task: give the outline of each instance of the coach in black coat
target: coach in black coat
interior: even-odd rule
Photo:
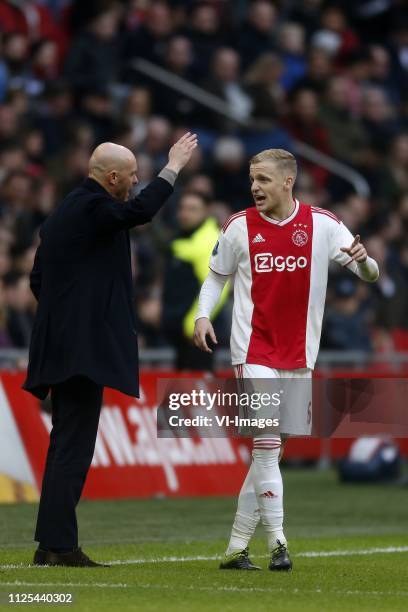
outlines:
[[[41,244],[37,252],[34,268],[31,275],[31,288],[39,303],[31,342],[28,375],[24,388],[42,399],[46,398],[50,386],[80,374],[102,385],[115,388],[130,395],[138,396],[138,356],[133,298],[128,228],[149,222],[173,191],[171,184],[159,175],[136,199],[126,204],[117,203],[101,184],[89,177],[66,197],[54,213],[45,222],[40,231]]]
[[[171,194],[176,175],[188,161],[196,144],[196,136],[187,134],[170,149],[168,166],[135,198],[128,200],[130,190],[137,182],[137,167],[134,155],[128,150],[112,143],[104,143],[95,150],[90,160],[89,177],[76,189],[70,193],[44,223],[40,232],[41,243],[37,251],[31,278],[31,288],[39,303],[31,340],[28,373],[23,388],[40,398],[45,398],[51,389],[53,426],[44,476],[35,538],[40,544],[34,558],[35,564],[82,565],[88,566],[94,564],[78,547],[75,508],[79,500],[93,454],[104,386],[113,387],[129,395],[138,396],[138,350],[133,298],[128,229],[149,222]]]

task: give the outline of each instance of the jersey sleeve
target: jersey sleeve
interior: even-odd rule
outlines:
[[[225,232],[221,232],[211,254],[209,265],[210,269],[219,274],[226,275],[230,275],[234,273],[238,265],[238,255],[229,238]]]
[[[358,266],[357,262],[353,261],[347,253],[341,251],[341,247],[350,247],[354,239],[354,237],[348,228],[341,222],[332,221],[331,225],[330,242],[330,260],[334,261],[358,275]]]

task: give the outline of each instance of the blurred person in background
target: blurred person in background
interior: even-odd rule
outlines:
[[[249,119],[252,111],[253,104],[251,98],[245,90],[242,84],[241,79],[240,56],[233,48],[224,47],[217,50],[213,55],[211,65],[211,72],[209,77],[202,85],[208,91],[221,98],[228,104],[229,110],[232,116],[240,120],[244,120]],[[226,130],[231,122],[212,113],[208,113],[207,121],[210,127],[224,131]]]
[[[275,38],[278,15],[276,5],[268,0],[255,0],[249,4],[246,20],[238,30],[236,34],[237,40],[235,45],[242,59],[244,71],[249,67],[263,54],[276,50],[276,42]]]
[[[176,368],[182,370],[213,370],[213,356],[198,349],[193,343],[194,327],[194,318],[197,307],[199,291],[202,284],[208,273],[208,263],[213,246],[216,242],[219,232],[219,228],[214,218],[209,215],[208,201],[199,193],[190,191],[183,191],[177,209],[177,216],[179,231],[171,243],[164,271],[164,283],[162,301],[162,329],[169,341],[176,350]],[[228,291],[227,287],[213,316],[216,317],[227,299]]]
[[[49,170],[56,183],[57,194],[59,198],[68,191],[72,190],[77,183],[85,178],[87,174],[90,149],[79,145],[71,144],[64,148],[59,156],[56,156],[49,166]]]
[[[258,57],[245,76],[244,83],[247,91],[251,98],[253,103],[251,117],[257,121],[257,124],[270,127],[283,113],[285,101],[285,94],[280,82],[283,70],[283,65],[279,56],[274,53],[266,53]]]
[[[372,222],[373,203],[368,198],[353,192],[345,198],[344,203],[345,208],[348,209],[350,217],[353,221],[353,226],[355,233],[359,232],[364,236],[371,234],[375,228]]]
[[[31,62],[30,66],[33,80],[38,81],[38,90],[42,91],[45,87],[47,83],[53,81],[59,77],[60,73],[60,65],[57,45],[55,41],[48,39],[41,39],[32,46],[30,54],[31,56]]]
[[[372,301],[375,312],[374,322],[376,327],[382,332],[382,338],[390,337],[393,329],[403,328],[407,326],[408,298],[408,285],[406,281],[406,272],[399,261],[395,261],[392,250],[382,236],[378,235],[373,235],[367,239],[367,246],[370,250],[378,263],[380,271],[380,275],[378,283],[371,288]],[[388,348],[392,348],[392,341],[390,341]],[[380,344],[379,349],[385,349]]]
[[[24,150],[18,142],[5,140],[1,145],[2,140],[0,137],[0,187],[3,180],[12,172],[17,171],[24,172],[26,169],[28,161]]]
[[[194,191],[203,195],[206,199],[211,200],[215,197],[214,192],[214,182],[212,177],[207,174],[200,173],[190,178],[190,180],[185,184],[185,189],[189,191]]]
[[[45,153],[47,157],[51,156],[57,153],[66,146],[68,135],[69,125],[74,116],[72,91],[68,83],[61,80],[56,80],[47,84],[34,115],[34,124],[42,133],[44,140]]]
[[[152,86],[152,98],[154,105],[154,110],[156,114],[163,115],[177,125],[182,124],[191,124],[192,119],[197,115],[196,103],[188,96],[181,92],[161,84],[153,81]],[[190,40],[185,36],[178,35],[170,38],[167,44],[163,63],[163,67],[169,72],[169,76],[173,75],[188,81],[192,81],[192,69],[194,61],[193,46]]]
[[[324,0],[305,0],[301,1],[297,1],[288,6],[288,18],[292,21],[302,23],[305,28],[307,39],[309,40],[313,32],[317,30],[319,26],[322,7]]]
[[[214,165],[211,174],[214,182],[215,192],[215,197],[220,200],[227,202],[234,212],[241,210],[251,201],[250,189],[247,174],[247,159],[243,145],[239,139],[230,136],[226,136],[218,139],[215,144],[214,149]]]
[[[147,134],[147,122],[152,109],[152,98],[150,90],[145,87],[134,87],[129,92],[124,101],[122,110],[131,126],[135,148],[139,148],[145,139]]]
[[[326,88],[320,115],[323,124],[327,130],[330,148],[334,156],[345,163],[356,166],[363,162],[364,154],[368,146],[368,139],[366,130],[351,112],[348,97],[348,85],[347,80],[340,76],[331,78],[326,84]]]
[[[321,152],[330,155],[329,137],[326,129],[321,120],[319,110],[319,99],[316,93],[310,89],[295,89],[290,96],[290,112],[285,121],[285,125],[292,137],[307,143]],[[324,168],[303,159],[302,165],[314,178],[317,183],[320,187],[324,187],[328,178],[328,171]]]
[[[94,144],[99,144],[104,141],[113,140],[115,124],[113,97],[108,87],[101,84],[90,89],[86,88],[83,92],[81,96],[78,115],[81,121],[92,129],[94,141]]]
[[[342,350],[370,352],[372,347],[370,337],[370,330],[369,325],[370,321],[369,314],[359,298],[356,281],[347,277],[337,279],[335,284],[334,293],[334,298],[328,302],[324,317],[323,331],[321,343],[322,348],[330,350]]]
[[[18,137],[21,126],[19,123],[18,109],[14,107],[7,98],[1,106],[0,104],[0,141],[11,141]]]
[[[3,55],[7,70],[7,74],[9,82],[9,86],[15,87],[16,84],[20,86],[27,84],[29,72],[28,68],[29,50],[29,39],[24,33],[13,31],[4,35],[2,47]]]
[[[325,190],[321,188],[319,188],[313,176],[302,167],[297,177],[294,192],[295,197],[301,201],[308,203],[312,202],[319,206],[321,206],[327,203],[327,194]]]
[[[9,272],[3,278],[4,296],[7,314],[7,331],[14,347],[21,348],[27,348],[30,342],[30,338],[33,326],[35,310],[33,299],[30,289],[29,276],[16,272]]]
[[[341,65],[344,58],[349,54],[356,50],[360,47],[360,41],[356,32],[351,28],[347,18],[346,11],[341,7],[341,3],[328,4],[323,10],[321,14],[320,22],[322,30],[327,32],[331,32],[338,36],[339,44],[336,54],[336,64]]]
[[[364,90],[369,81],[371,70],[370,57],[367,50],[363,47],[362,47],[349,54],[345,60],[342,70],[342,75],[347,79],[348,85],[348,92],[350,109],[353,114],[360,116],[362,110],[363,96]]]
[[[296,88],[302,88],[311,89],[316,92],[319,96],[322,95],[325,89],[327,80],[333,75],[333,64],[331,56],[324,48],[312,47],[307,54],[306,62],[306,71],[304,77],[299,80],[296,85]]]
[[[122,75],[125,81],[133,84],[137,84],[138,78],[137,74],[131,67],[131,61],[140,58],[145,59],[156,64],[162,64],[166,52],[168,40],[174,29],[172,14],[171,10],[167,3],[160,0],[154,0],[148,4],[145,16],[142,23],[138,24],[136,28],[132,29],[126,34],[124,42],[121,60]]]
[[[226,44],[225,37],[229,38],[225,30],[221,28],[221,23],[219,14],[215,5],[208,2],[197,2],[192,5],[186,26],[182,29],[182,33],[189,38],[193,46],[194,64],[193,68],[194,80],[198,82],[208,77],[210,69],[211,58],[218,48]]]
[[[371,61],[370,70],[370,83],[375,86],[384,89],[385,93],[394,104],[399,104],[401,100],[401,92],[400,92],[398,80],[395,73],[392,69],[391,57],[389,51],[384,47],[380,45],[372,45],[369,49],[369,56]]]
[[[73,87],[76,93],[81,94],[85,88],[88,92],[94,87],[99,88],[115,82],[119,76],[120,63],[120,42],[119,38],[120,6],[117,2],[101,3],[85,30],[75,38],[70,48],[65,61],[64,74],[67,80]]]
[[[391,141],[397,135],[401,128],[400,122],[396,116],[386,92],[381,88],[372,86],[368,86],[363,89],[361,112],[362,123],[368,135],[371,147],[376,151],[381,154]]]
[[[394,78],[401,88],[402,97],[407,98],[408,92],[408,19],[405,12],[404,14],[395,15],[393,26],[389,33],[388,48],[390,53]]]
[[[31,175],[24,171],[16,170],[9,173],[1,185],[0,196],[0,209],[3,221],[14,233],[13,247],[18,251],[32,243],[32,237],[36,229],[44,219],[44,216],[36,206],[36,192],[37,184]]]
[[[166,154],[171,140],[172,132],[172,127],[170,122],[165,118],[161,116],[152,116],[147,120],[146,131],[146,136],[139,150],[149,156],[150,156],[155,169],[156,170],[163,166],[166,158]]]
[[[408,193],[408,131],[396,135],[389,144],[388,150],[389,152],[382,167],[381,178],[379,188],[379,195],[384,209],[395,208],[401,197]]]
[[[285,91],[290,91],[305,74],[306,70],[305,51],[305,38],[304,29],[301,24],[287,22],[282,25],[279,31],[279,45],[281,52],[281,56],[283,64],[283,73],[281,77],[281,83]]]

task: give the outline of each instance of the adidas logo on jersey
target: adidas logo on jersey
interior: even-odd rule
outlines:
[[[261,234],[259,233],[253,238],[252,242],[253,244],[258,243],[265,242],[265,240]]]
[[[269,499],[273,498],[278,496],[271,491],[269,490],[261,494],[260,493],[260,497]]]

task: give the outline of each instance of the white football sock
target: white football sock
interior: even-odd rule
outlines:
[[[253,461],[251,473],[262,523],[266,531],[269,551],[275,548],[278,540],[282,543],[286,545],[286,539],[283,532],[283,486],[281,474],[279,467],[279,455],[281,443],[279,437],[271,437],[267,438],[257,438],[254,440]]]
[[[254,461],[253,460],[239,495],[237,511],[232,529],[230,541],[226,553],[228,555],[234,552],[245,550],[255,530],[260,518],[260,514],[252,478]]]

